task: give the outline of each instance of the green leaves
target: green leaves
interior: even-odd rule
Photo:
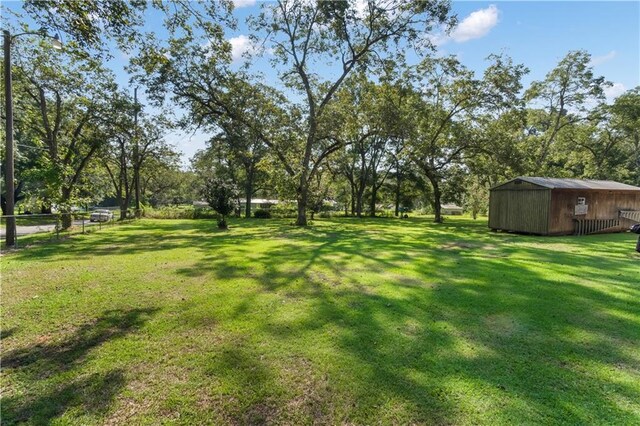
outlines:
[[[229,180],[218,177],[206,177],[203,183],[202,195],[212,209],[222,216],[222,221],[227,216],[233,212],[235,206],[234,202],[238,195],[238,188]]]

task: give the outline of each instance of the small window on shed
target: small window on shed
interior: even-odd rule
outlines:
[[[586,205],[586,198],[584,197],[578,197],[577,201],[577,205]]]

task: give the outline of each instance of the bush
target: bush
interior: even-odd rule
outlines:
[[[213,210],[209,208],[195,207],[186,205],[188,206],[166,206],[158,208],[149,208],[145,209],[145,217],[157,219],[217,219],[218,215]]]
[[[214,209],[209,208],[196,207],[195,209],[194,207],[193,218],[196,219],[217,219],[218,217],[217,213],[213,210]]]
[[[145,217],[157,219],[193,219],[193,207],[189,206],[165,206],[158,208],[150,208],[146,209],[145,213]]]
[[[288,201],[283,201],[271,207],[270,211],[273,216],[283,218],[295,218],[297,215],[297,203]]]
[[[270,219],[271,217],[271,212],[268,210],[262,209],[258,209],[254,211],[254,217],[260,219]]]

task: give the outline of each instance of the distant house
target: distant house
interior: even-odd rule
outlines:
[[[628,229],[634,220],[640,221],[640,188],[626,184],[610,181],[550,178],[536,177],[518,177],[490,189],[489,227],[494,230],[499,230],[544,235],[562,235],[575,234],[580,235],[596,233],[619,232]]]
[[[444,215],[462,215],[463,213],[463,208],[454,204],[443,204],[441,207],[441,213]]]

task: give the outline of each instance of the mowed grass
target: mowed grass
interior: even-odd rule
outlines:
[[[2,256],[2,423],[61,424],[411,424],[640,424],[640,255],[634,252],[635,235],[623,234],[577,237],[538,237],[489,232],[485,222],[454,218],[439,226],[425,219],[318,219],[306,230],[290,226],[287,221],[233,220],[230,231],[217,231],[214,221],[146,220],[8,254]]]

